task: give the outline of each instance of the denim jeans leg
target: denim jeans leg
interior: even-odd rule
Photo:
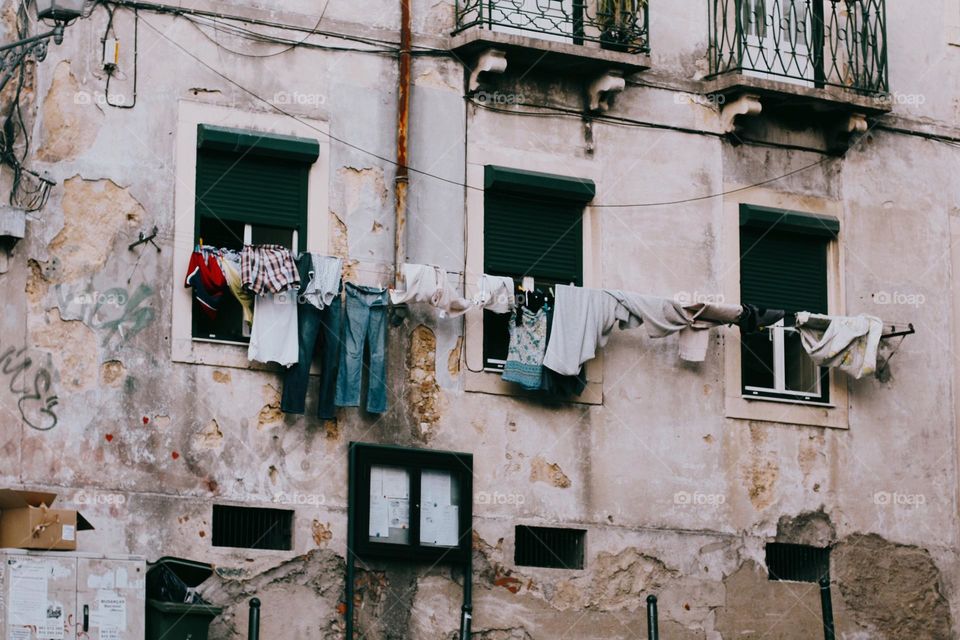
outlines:
[[[337,380],[336,405],[342,407],[359,407],[362,375],[364,343],[370,318],[370,308],[351,285],[347,284],[346,315],[344,322],[344,338],[341,351],[341,364]]]
[[[318,416],[322,419],[335,419],[335,399],[343,338],[343,322],[342,318],[343,306],[339,294],[333,300],[330,305],[321,312],[321,320],[323,327],[322,369],[318,407]]]
[[[321,329],[320,315],[321,311],[312,305],[300,303],[298,307],[298,328],[299,338],[298,363],[285,370],[281,406],[281,410],[286,413],[303,414],[305,410],[305,400],[309,379],[309,374],[317,342]]]
[[[386,344],[386,323],[387,311],[385,299],[383,303],[371,307],[367,333],[367,342],[369,353],[369,364],[367,402],[367,413],[384,413],[387,407],[386,360],[385,354]]]

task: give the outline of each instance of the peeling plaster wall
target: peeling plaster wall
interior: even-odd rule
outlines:
[[[183,19],[142,13],[137,107],[126,111],[106,106],[99,48],[106,18],[101,8],[71,27],[31,76],[27,100],[32,166],[59,181],[46,208],[32,219],[0,282],[6,311],[0,318],[0,484],[51,489],[82,509],[98,530],[80,537],[81,550],[192,557],[217,565],[206,595],[227,610],[212,626],[211,640],[245,638],[246,602],[255,595],[264,602],[263,638],[342,638],[348,442],[363,441],[473,452],[475,469],[474,637],[486,640],[643,637],[645,596],[660,596],[662,637],[703,640],[818,637],[819,603],[816,586],[768,581],[764,564],[765,541],[831,545],[838,636],[851,639],[957,638],[960,612],[954,340],[960,257],[951,254],[958,187],[956,147],[875,129],[841,159],[771,147],[731,144],[714,136],[595,123],[589,138],[580,118],[519,117],[465,105],[461,62],[444,56],[415,56],[413,77],[410,197],[408,259],[463,272],[468,234],[464,183],[468,159],[543,157],[573,176],[585,165],[596,173],[599,203],[633,203],[677,200],[785,176],[764,188],[810,202],[822,197],[842,204],[843,307],[918,327],[893,360],[891,378],[849,383],[849,430],[725,418],[724,355],[730,333],[714,331],[704,364],[680,364],[674,339],[651,340],[641,332],[615,332],[603,354],[603,405],[556,403],[467,391],[464,324],[416,307],[388,336],[390,410],[381,418],[346,408],[331,422],[311,417],[319,381],[311,379],[306,416],[284,415],[279,407],[282,382],[276,370],[172,362],[172,300],[186,265],[174,264],[174,146],[178,100],[192,100],[261,113],[266,105],[185,55],[174,41],[243,86],[298,116],[329,122],[331,134],[356,146],[330,144],[329,210],[309,222],[329,229],[328,252],[343,257],[348,279],[366,284],[390,283],[393,254],[393,168],[394,144],[396,64],[392,57],[301,49],[257,61],[220,50]],[[729,235],[720,198],[669,206],[598,210],[597,250],[602,285],[666,295],[721,292],[727,272],[722,248]],[[452,639],[458,626],[462,578],[455,569],[380,562],[364,566],[357,577],[357,623],[367,638]],[[896,92],[924,98],[896,104],[896,121],[957,135],[960,62],[941,32],[939,0],[928,9],[888,2],[891,80]],[[690,88],[706,72],[706,12],[690,3],[655,3],[653,71],[637,80]],[[212,547],[213,503],[291,508],[297,513],[290,553]],[[513,540],[517,523],[587,529],[586,566],[581,572],[515,566]],[[613,114],[680,127],[718,129],[716,107],[679,99],[676,91],[632,85],[616,99]],[[491,87],[529,103],[581,105],[582,85],[572,79],[512,68]],[[398,7],[332,1],[324,18],[325,29],[396,41]],[[415,0],[416,42],[443,48],[453,23],[453,1]],[[316,8],[303,0],[271,0],[252,7],[231,1],[215,8],[312,27]],[[817,138],[813,131],[779,131],[754,124],[749,133],[803,145]],[[127,245],[156,225],[161,252]],[[276,50],[224,35],[226,47],[265,55]],[[133,100],[129,74],[111,85],[111,99]],[[116,27],[126,48],[132,16],[118,10]],[[880,305],[877,294],[910,296],[915,303]]]

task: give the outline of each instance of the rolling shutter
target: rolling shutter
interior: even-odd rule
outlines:
[[[485,262],[484,271],[493,275],[520,276],[528,275],[542,281],[582,284],[583,252],[582,203],[553,198],[539,198],[532,194],[519,194],[488,190],[485,194],[484,249]]]
[[[828,237],[792,233],[751,226],[741,227],[740,238],[741,302],[774,309],[782,309],[790,313],[805,311],[828,314],[827,245]]]
[[[301,162],[283,161],[250,153],[244,154],[200,149],[197,158],[196,193],[196,215],[263,226],[297,229],[305,240],[309,165]]]

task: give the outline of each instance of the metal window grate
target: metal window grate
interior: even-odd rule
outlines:
[[[829,548],[821,548],[804,545],[780,543],[767,543],[766,548],[766,563],[770,580],[805,582],[817,582],[822,578],[829,578]]]
[[[213,505],[212,545],[219,547],[231,547],[270,550],[290,550],[292,546],[293,511],[276,509]]]
[[[514,560],[516,565],[549,568],[572,569],[584,569],[585,530],[539,527],[517,526],[515,530],[515,553]]]

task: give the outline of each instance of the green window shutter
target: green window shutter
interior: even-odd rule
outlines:
[[[774,230],[757,226],[743,226],[740,233],[741,302],[774,309],[782,309],[788,312],[808,311],[816,313],[828,313],[827,245],[829,238],[824,236],[783,232],[778,227]]]
[[[532,193],[520,194],[493,190],[485,192],[484,242],[485,272],[496,275],[520,276],[527,275],[544,281],[582,284],[583,256],[583,203],[560,199],[539,197]]]
[[[199,148],[197,158],[196,189],[196,215],[198,222],[204,217],[253,225],[298,230],[301,249],[305,248],[307,224],[307,203],[309,164],[261,155],[253,151],[239,153]]]
[[[318,159],[320,148],[318,140],[275,134],[269,134],[261,132],[199,124],[197,142],[198,149],[221,151],[239,154],[254,153],[260,156],[311,164]]]

